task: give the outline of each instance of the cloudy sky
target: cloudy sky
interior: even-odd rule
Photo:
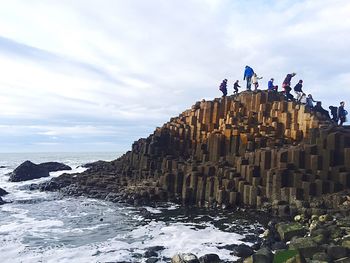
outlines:
[[[130,149],[131,143],[140,137],[147,137],[155,128],[203,98],[210,99],[220,96],[218,86],[223,78],[228,78],[230,94],[234,79],[242,80],[244,65],[251,65],[259,75],[264,76],[260,86],[266,86],[269,78],[274,77],[277,84],[281,84],[286,73],[297,72],[297,79],[304,79],[304,90],[323,102],[324,106],[337,105],[340,100],[346,100],[350,109],[350,1],[346,0],[188,0],[59,0],[3,0],[0,9],[0,152],[45,151],[122,151]]]

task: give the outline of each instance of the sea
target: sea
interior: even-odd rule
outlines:
[[[56,192],[42,192],[38,190],[29,190],[29,184],[44,182],[63,173],[75,173],[84,171],[83,164],[99,160],[109,161],[117,158],[119,154],[113,153],[0,153],[0,187],[10,193],[2,198],[8,203],[0,206],[0,263],[31,262],[74,262],[146,262],[147,251],[156,246],[162,247],[157,252],[158,262],[170,262],[170,258],[177,253],[193,253],[199,257],[205,254],[214,253],[219,255],[222,260],[231,261],[237,259],[232,253],[232,246],[244,243],[251,246],[262,231],[262,226],[260,220],[248,216],[243,212],[236,212],[221,210],[211,210],[187,208],[171,203],[163,203],[153,207],[135,207],[124,204],[110,202],[83,197],[74,197],[64,196]],[[9,182],[7,173],[12,172],[18,165],[27,160],[37,163],[56,161],[64,163],[72,167],[71,171],[50,172],[50,177],[21,182]]]

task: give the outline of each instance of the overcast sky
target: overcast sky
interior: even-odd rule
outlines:
[[[304,79],[304,91],[323,101],[324,107],[338,105],[340,100],[345,100],[350,109],[350,0],[344,0],[251,0],[100,0],[21,0],[1,1],[0,16],[0,152],[45,151],[122,151],[130,149],[131,143],[141,137],[147,137],[153,130],[203,98],[212,99],[221,95],[217,88],[224,77],[229,80],[229,93],[232,93],[233,80],[239,79],[242,83],[244,65],[251,65],[258,74],[264,77],[260,82],[261,87],[265,87],[269,78],[273,77],[279,86],[287,73],[297,72],[293,85],[300,79]]]

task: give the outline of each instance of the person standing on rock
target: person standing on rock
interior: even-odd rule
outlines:
[[[286,87],[291,86],[291,81],[292,77],[293,77],[297,74],[295,73],[290,73],[289,75],[288,73],[282,84],[282,87],[285,93],[286,90]]]
[[[303,80],[299,80],[299,82],[295,85],[294,90],[297,95],[297,98],[296,98],[299,103],[300,101],[300,100],[303,94],[302,88],[303,84]]]
[[[252,77],[251,82],[252,82],[254,86],[254,90],[256,91],[259,86],[258,80],[262,79],[262,77],[258,77],[256,73],[254,73]]]
[[[219,90],[222,91],[223,95],[224,98],[227,94],[227,79],[224,79],[220,85],[220,86]]]
[[[251,67],[247,66],[245,68],[244,74],[244,78],[242,79],[247,81],[247,90],[249,90],[250,92],[251,88],[251,80],[254,73],[254,71]]]
[[[338,109],[338,117],[340,121],[339,125],[342,126],[345,121],[346,123],[346,117],[348,113],[344,108],[345,104],[345,102],[343,101],[339,103],[341,104],[340,105]]]
[[[318,102],[314,100],[311,94],[308,94],[307,98],[306,99],[306,106],[310,108],[311,109],[314,107],[313,102]]]
[[[240,88],[239,84],[239,80],[236,80],[235,84],[234,82],[234,94],[238,94],[238,88]]]
[[[274,78],[271,78],[268,82],[268,91],[276,91],[278,90],[278,86],[276,85],[274,85]]]
[[[338,107],[334,106],[329,106],[330,111],[332,116],[332,121],[335,121],[333,122],[338,123]]]

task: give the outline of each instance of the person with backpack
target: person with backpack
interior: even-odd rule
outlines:
[[[287,101],[292,101],[294,100],[294,96],[289,92],[291,92],[291,88],[290,86],[286,86],[285,89],[285,97]]]
[[[254,86],[254,90],[256,91],[259,86],[258,80],[261,79],[262,79],[262,77],[258,77],[256,73],[254,73],[252,77],[251,82],[252,82]]]
[[[343,101],[339,103],[341,104],[340,105],[338,109],[338,117],[340,121],[340,124],[338,125],[342,126],[345,121],[346,123],[346,117],[348,113],[344,108],[345,104],[345,102]]]
[[[276,85],[274,85],[274,78],[271,78],[268,82],[268,91],[276,91],[278,90],[278,86]]]
[[[224,79],[220,85],[219,90],[222,91],[223,95],[224,98],[227,94],[227,79]]]
[[[297,95],[297,98],[296,98],[299,103],[302,96],[303,92],[302,90],[303,80],[299,80],[299,82],[295,85],[294,90]]]
[[[239,84],[239,80],[236,80],[235,84],[234,82],[234,88],[233,86],[234,90],[234,94],[238,94],[238,88],[240,88]]]
[[[336,123],[338,123],[338,107],[333,106],[329,106],[330,111],[332,116],[332,117],[331,121],[332,120]]]
[[[247,90],[249,90],[250,92],[251,88],[251,80],[254,73],[254,71],[251,67],[247,66],[245,68],[244,74],[244,78],[242,79],[247,81]]]

